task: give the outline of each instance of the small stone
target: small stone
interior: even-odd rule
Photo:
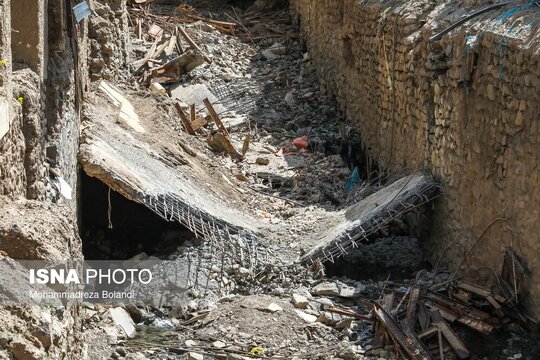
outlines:
[[[266,309],[266,310],[272,313],[278,312],[283,310],[280,306],[274,303],[270,303]]]
[[[295,307],[301,309],[305,309],[307,306],[309,302],[307,298],[306,297],[299,294],[293,294],[292,297],[292,302]]]
[[[189,352],[188,354],[187,352],[187,359],[190,360],[203,360],[204,358],[205,357],[201,354],[193,352]]]
[[[116,353],[123,357],[126,356],[127,353],[125,348],[123,347],[119,347],[116,349]]]
[[[316,320],[317,322],[317,317],[313,315],[308,314],[300,310],[295,309],[296,314],[300,317],[300,318],[308,323],[314,323]]]
[[[270,160],[266,158],[262,158],[260,157],[256,159],[256,163],[260,165],[268,165],[270,162]]]
[[[186,340],[184,343],[186,346],[191,347],[197,346],[197,342],[193,340]]]
[[[279,58],[279,55],[277,55],[271,51],[267,49],[265,50],[263,50],[262,53],[263,56],[266,60],[271,61],[275,60]]]
[[[235,177],[237,179],[240,181],[247,181],[247,177],[245,175],[241,174],[236,174]]]
[[[197,300],[191,300],[188,304],[187,306],[189,311],[193,312],[198,310],[199,306],[199,304]]]
[[[227,346],[224,342],[217,340],[219,341],[216,341],[212,343],[213,347],[221,349],[221,348],[225,348]]]
[[[251,339],[253,336],[250,334],[243,332],[238,332],[238,334],[241,338],[246,339]]]
[[[337,284],[328,282],[326,283],[322,283],[314,287],[311,292],[312,295],[325,296],[339,296],[339,290]]]
[[[294,107],[295,105],[294,95],[293,95],[292,91],[291,91],[287,93],[284,99],[286,104],[290,107]]]
[[[341,320],[341,316],[340,315],[329,312],[323,311],[325,312],[321,312],[320,316],[317,318],[317,322],[319,322],[323,324],[331,326],[335,325]]]

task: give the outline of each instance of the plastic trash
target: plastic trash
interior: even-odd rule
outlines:
[[[355,187],[361,183],[361,179],[359,174],[359,170],[358,167],[355,167],[350,177],[348,182],[345,187],[346,191],[350,191],[354,189]]]

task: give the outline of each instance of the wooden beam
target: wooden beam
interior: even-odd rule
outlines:
[[[202,101],[208,110],[212,119],[216,124],[221,131],[222,131],[228,136],[229,134],[227,130],[210,102],[208,98],[206,98]]]
[[[193,129],[189,120],[184,112],[181,107],[179,103],[177,102],[175,105],[176,110],[187,132],[191,135],[196,135],[194,130]]]
[[[192,39],[182,27],[178,27],[178,29],[181,35],[182,35],[192,48],[198,51],[202,54],[205,61],[210,64],[212,63],[212,60],[206,56],[202,50],[199,47]]]
[[[470,357],[470,352],[461,340],[450,327],[443,318],[438,310],[431,311],[431,316],[433,323],[439,330],[459,357],[461,359],[466,359]]]
[[[397,343],[404,349],[411,359],[416,360],[432,360],[433,358],[431,355],[418,340],[409,336],[403,331],[389,314],[380,305],[375,303],[374,310],[373,308],[375,314],[389,333],[393,340]]]
[[[414,287],[411,291],[408,305],[406,318],[412,328],[414,329],[416,324],[418,303],[419,303],[420,298],[421,294],[421,289],[418,287]]]

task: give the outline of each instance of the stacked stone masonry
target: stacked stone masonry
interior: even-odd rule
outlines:
[[[92,80],[107,79],[107,80],[116,78],[121,70],[126,69],[127,65],[129,37],[128,21],[126,7],[126,0],[107,0],[105,1],[91,1],[92,14],[89,24],[90,28],[89,33],[91,47],[91,51],[89,59],[90,75]]]
[[[84,88],[84,81],[88,76],[86,71],[88,22],[73,23],[70,1],[57,0],[39,1],[0,0],[0,99],[0,228],[0,260],[7,258],[20,259],[82,258],[76,220],[77,152],[80,120],[79,107]],[[0,345],[0,358],[33,359],[82,359],[81,326],[78,309],[47,309],[0,306],[0,337],[5,340]],[[62,197],[54,185],[60,176],[72,186],[72,201]]]
[[[494,281],[490,267],[500,273],[505,249],[511,246],[525,261],[530,272],[527,283],[530,309],[536,316],[540,315],[540,221],[540,60],[540,7],[518,4],[488,13],[443,36],[440,41],[430,42],[429,38],[459,20],[466,14],[483,6],[481,1],[415,1],[291,0],[291,9],[300,26],[312,59],[319,71],[325,88],[336,97],[345,116],[358,128],[369,151],[381,167],[393,170],[404,166],[414,169],[427,168],[442,180],[445,196],[433,207],[434,226],[426,247],[431,250],[430,259],[435,263],[448,245],[453,242],[443,260],[453,270],[459,265],[473,244],[492,222],[496,221],[466,259],[464,274],[477,280]]]

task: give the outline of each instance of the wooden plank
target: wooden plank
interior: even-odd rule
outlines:
[[[437,333],[439,348],[439,356],[441,360],[444,360],[445,358],[444,353],[445,353],[444,349],[443,336],[441,331],[438,331]]]
[[[459,315],[464,314],[483,321],[489,321],[493,319],[493,316],[485,312],[457,301],[436,293],[429,291],[427,297],[435,303],[439,304],[451,311]]]
[[[182,37],[178,36],[178,27],[175,28],[176,43],[176,47],[178,54],[178,55],[182,55],[184,52],[184,50],[181,43],[181,38]]]
[[[426,331],[430,326],[430,318],[425,305],[423,302],[419,304],[418,314],[419,318],[419,320],[422,331]]]
[[[379,319],[395,342],[399,344],[406,352],[411,359],[416,360],[431,360],[433,359],[430,353],[424,349],[423,345],[416,342],[414,338],[407,336],[401,328],[397,324],[383,307],[375,303],[373,309],[375,314]]]
[[[252,137],[250,133],[247,133],[245,136],[242,149],[242,155],[244,158],[249,149],[251,138],[252,140]]]
[[[353,318],[369,322],[373,322],[373,320],[371,317],[357,313],[351,310],[345,309],[341,309],[334,307],[329,307],[325,309],[326,311],[346,316],[353,317]]]
[[[465,281],[460,281],[455,285],[459,288],[477,295],[481,297],[487,298],[487,297],[492,295],[492,292],[487,289],[481,287],[471,283],[469,283]]]
[[[191,135],[196,135],[194,130],[193,129],[189,120],[178,102],[177,104],[176,102],[175,107],[180,118],[187,132]]]
[[[193,123],[196,119],[196,111],[195,104],[192,104],[190,107],[190,114],[191,122]]]
[[[211,64],[212,62],[213,61],[204,54],[204,53],[199,47],[192,39],[182,27],[178,27],[178,30],[179,32],[185,39],[192,48],[195,49],[200,52],[207,63]]]
[[[155,53],[150,56],[150,58],[158,58],[160,57],[162,52],[168,47],[168,43],[169,42],[165,41],[156,49]]]
[[[207,125],[207,121],[204,117],[200,116],[197,116],[195,120],[191,122],[192,127],[195,132],[200,129],[206,125]]]
[[[433,323],[440,331],[444,337],[459,357],[461,359],[466,359],[470,357],[470,352],[465,345],[445,321],[438,310],[431,311],[431,316]]]
[[[143,59],[135,61],[133,64],[136,73],[145,65],[152,56],[156,49],[159,42],[161,38],[159,37],[157,38],[156,38],[147,54],[146,55]]]
[[[430,302],[429,306],[434,309],[438,309],[442,316],[442,317],[451,322],[456,321],[473,329],[479,332],[481,332],[487,335],[491,333],[494,328],[492,325],[475,318],[465,315],[459,315],[452,312],[437,304]]]
[[[406,318],[412,328],[414,329],[416,324],[418,303],[419,303],[420,298],[421,294],[421,288],[417,287],[414,287],[411,291],[408,305]]]
[[[165,54],[168,56],[170,56],[172,55],[176,45],[176,42],[177,40],[175,35],[172,35],[167,46],[165,50]]]
[[[227,130],[210,102],[208,98],[206,98],[202,101],[208,110],[212,119],[216,124],[221,131],[222,131],[228,136],[229,134]]]
[[[438,333],[439,331],[437,327],[433,327],[425,331],[418,335],[418,338],[421,339],[428,338]]]
[[[425,346],[416,335],[413,328],[410,325],[407,319],[406,319],[401,322],[401,326],[404,332],[415,345],[417,347],[423,351],[425,357],[426,354],[430,356],[432,355],[430,353]]]
[[[393,293],[387,293],[389,294],[385,294],[382,301],[382,306],[385,311],[389,313],[392,311],[394,305],[395,299],[395,294]]]

